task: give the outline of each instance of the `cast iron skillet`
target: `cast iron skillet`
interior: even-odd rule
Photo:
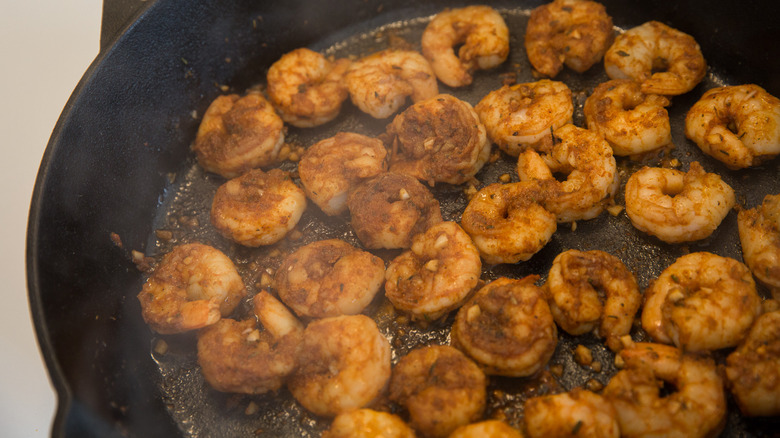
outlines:
[[[175,384],[150,356],[154,336],[142,321],[136,296],[144,277],[129,261],[129,250],[157,253],[150,239],[162,208],[169,208],[171,195],[183,182],[174,178],[195,168],[189,146],[206,105],[226,88],[237,93],[262,80],[266,67],[287,51],[304,46],[323,50],[348,37],[411,18],[427,17],[448,6],[463,6],[465,2],[400,0],[379,2],[363,0],[328,2],[295,0],[275,1],[164,0],[144,2],[106,1],[100,54],[81,80],[58,121],[42,161],[31,205],[27,249],[28,284],[34,321],[42,350],[59,399],[52,437],[179,436],[190,430],[168,411],[176,408],[165,392]],[[757,82],[774,95],[780,95],[780,28],[776,21],[778,6],[774,1],[691,1],[673,5],[665,1],[624,2],[603,0],[616,25],[625,29],[655,18],[694,36],[701,45],[713,73],[731,83]],[[764,194],[779,191],[778,159],[751,171],[729,173],[718,163],[708,160],[705,168],[727,174],[728,183],[740,186],[740,204],[757,206]],[[640,274],[644,283],[680,252],[650,239],[639,239],[648,251],[623,253],[630,267],[648,265],[654,268]],[[777,428],[777,422],[744,419],[731,414],[725,434],[757,434]],[[544,268],[559,250],[577,246],[566,241],[573,234],[565,232],[528,267],[517,267],[517,273]],[[737,240],[722,233],[703,244],[723,247],[723,254],[741,258]],[[534,8],[545,1],[485,1],[500,9]],[[678,147],[687,142],[679,129],[673,133]],[[697,97],[693,95],[676,107],[683,112]],[[722,226],[734,231],[735,217],[732,213]],[[609,228],[596,238],[608,242]],[[584,227],[599,228],[603,223],[595,222]]]

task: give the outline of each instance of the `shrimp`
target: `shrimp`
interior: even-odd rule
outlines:
[[[215,323],[232,312],[246,294],[245,285],[234,264],[226,255],[217,249],[207,245],[196,243],[178,245],[163,257],[160,263],[145,283],[137,296],[141,306],[143,319],[155,331],[162,334],[172,334],[202,328]]]
[[[506,85],[487,94],[474,108],[481,121],[486,126],[488,137],[509,155],[517,156],[526,148],[541,148],[540,144],[548,139],[551,131],[572,122],[573,104],[571,90],[562,82],[544,79],[536,82]]]
[[[241,176],[227,181],[218,188],[213,199],[210,215],[211,222],[223,236],[245,246],[254,247],[276,243],[297,225],[306,207],[306,194],[292,180],[288,172],[278,169],[271,169],[268,173],[256,168]]]
[[[519,280],[501,277],[483,286],[459,311],[451,330],[451,344],[465,353],[481,366],[486,374],[520,377],[533,375],[546,365],[553,354],[557,343],[557,330],[543,291],[533,283],[540,277],[533,275]]]
[[[491,184],[479,190],[469,202],[462,213],[461,226],[470,235],[479,251],[481,257],[487,264],[514,263],[528,260],[548,243],[557,229],[556,215],[543,208],[544,192],[536,183],[497,183]]]
[[[325,317],[360,313],[372,300],[381,287],[385,276],[384,262],[380,258],[338,239],[330,239],[311,243],[300,248],[285,258],[275,274],[274,286],[281,300],[300,316]]]
[[[507,59],[509,52],[509,30],[502,16],[494,9],[488,6],[479,5],[445,10],[435,15],[424,30],[421,42],[423,55],[427,58],[439,80],[451,87],[461,87],[471,84],[474,71],[478,69],[491,69],[501,64]],[[454,50],[456,46],[460,46],[457,55]]]
[[[612,377],[602,394],[616,409],[621,436],[630,437],[664,436],[669,437],[698,437],[717,436],[725,421],[726,402],[722,379],[714,361],[708,356],[682,352],[671,346],[649,343],[635,343],[619,353],[619,360],[625,364],[625,368]],[[663,397],[660,392],[665,381],[677,390]]]
[[[439,203],[429,190],[417,180],[410,176],[388,172],[363,182],[356,187],[348,196],[347,203],[351,218],[351,225],[359,239],[366,248],[373,249],[384,248],[388,249],[407,248],[411,245],[413,236],[442,221],[441,211]]]
[[[345,76],[345,81],[350,94],[351,100],[359,109],[377,119],[385,119],[398,111],[406,102],[409,96],[413,102],[424,100],[435,96],[439,94],[436,76],[427,59],[418,52],[412,50],[386,49],[364,57],[352,63]]]
[[[554,77],[562,70],[564,65],[579,73],[583,73],[601,60],[614,38],[612,18],[608,15],[603,5],[593,1],[569,0],[556,0],[531,10],[525,36],[525,47],[528,58],[535,70],[548,77]]]
[[[240,175],[250,169],[269,166],[275,162],[284,141],[283,121],[277,114],[271,104],[258,92],[249,92],[243,97],[236,94],[219,96],[208,107],[199,126],[192,148],[201,167],[207,171],[215,173],[227,178],[232,178]]]
[[[523,438],[523,433],[504,422],[499,420],[485,420],[479,422],[461,426],[451,433],[448,438]]]
[[[258,329],[255,318],[242,321],[223,319],[203,329],[198,333],[197,348],[197,356],[204,378],[209,385],[218,391],[249,394],[260,394],[279,389],[298,364],[297,358],[303,337],[303,325],[276,299],[267,292],[262,291],[253,298],[254,312],[261,324],[263,330]]]
[[[762,204],[756,208],[741,210],[738,214],[738,228],[744,261],[759,281],[774,290],[780,291],[780,194],[765,196]]]
[[[742,413],[749,416],[780,416],[780,310],[762,314],[755,322],[747,336],[734,352],[729,355],[726,360],[726,371],[727,384]]]
[[[653,151],[672,143],[669,115],[665,108],[672,103],[668,97],[655,94],[644,94],[638,82],[626,79],[613,79],[599,85],[586,100],[584,106],[584,113],[588,129],[600,134],[609,142],[615,155],[626,156],[642,154]]]
[[[680,95],[692,90],[706,75],[707,65],[699,46],[693,37],[657,21],[651,21],[626,31],[616,37],[614,42],[604,55],[604,64],[607,75],[613,79],[632,79],[641,83],[641,91],[646,94],[656,94],[669,96]]]
[[[446,221],[434,225],[414,237],[410,248],[392,260],[387,267],[385,278],[385,295],[396,309],[411,315],[414,320],[432,321],[439,318],[461,305],[476,286],[481,275],[481,262],[479,253],[470,238],[456,222]]]
[[[656,342],[671,343],[687,351],[713,350],[735,346],[745,337],[753,322],[761,314],[761,298],[756,291],[755,284],[748,267],[734,259],[705,252],[695,252],[680,257],[654,280],[645,292],[645,301],[641,319],[643,328]]]
[[[329,428],[323,433],[321,438],[415,438],[414,430],[409,427],[400,417],[394,414],[368,409],[358,409],[340,414],[334,419]]]
[[[351,63],[348,59],[329,60],[321,54],[306,48],[299,48],[285,54],[270,66],[267,75],[267,92],[272,103],[276,107],[284,121],[296,127],[312,127],[324,124],[334,119],[339,113],[343,102],[349,96],[344,80],[344,76]]]
[[[410,425],[424,436],[435,438],[446,437],[459,427],[480,419],[485,409],[487,397],[486,391],[487,377],[477,365],[462,353],[453,347],[432,345],[414,349],[401,358],[393,370],[389,386],[389,398],[403,407],[408,412]]]
[[[736,203],[734,190],[716,174],[706,172],[698,162],[691,162],[688,173],[673,169],[643,167],[631,175],[627,181],[625,192],[626,212],[634,227],[667,243],[677,243],[701,240],[711,235]]]
[[[569,392],[553,395],[538,396],[529,399],[524,403],[525,425],[528,436],[532,438],[553,437],[571,437],[618,438],[620,434],[616,411],[612,404],[599,394],[580,388],[576,388]]]
[[[390,345],[373,320],[365,315],[346,315],[320,319],[310,323],[304,331],[299,366],[288,381],[287,386],[295,399],[309,411],[319,416],[334,417],[342,413],[365,407],[380,396],[385,389],[391,373],[390,353]]]
[[[731,169],[740,169],[758,165],[780,154],[780,100],[755,84],[719,87],[708,90],[688,111],[685,121],[685,136],[696,143],[703,152],[722,162]]]
[[[376,176],[386,171],[388,166],[388,154],[381,140],[350,132],[342,132],[323,140],[307,148],[298,164],[298,171],[305,194],[325,213],[330,216],[342,214],[347,210],[347,197],[350,191],[362,181]]]
[[[558,222],[568,222],[591,219],[599,215],[613,199],[619,184],[619,177],[615,160],[611,147],[601,136],[591,131],[569,124],[553,131],[551,151],[542,154],[530,149],[523,151],[518,158],[517,171],[521,181],[542,181],[547,193],[544,204],[545,208],[556,215]],[[555,173],[568,175],[563,182],[559,182],[555,177]]]
[[[622,261],[608,253],[599,250],[581,251],[572,249],[562,252],[554,259],[545,287],[548,293],[552,315],[559,326],[569,334],[580,335],[594,330],[598,336],[606,338],[606,344],[612,351],[618,351],[622,346],[619,338],[630,333],[634,318],[642,303],[642,298],[635,278]]]
[[[407,174],[427,182],[432,186],[436,182],[460,184],[469,180],[482,168],[489,158],[491,147],[485,128],[471,105],[451,95],[441,94],[431,98],[417,102],[398,115],[387,128],[387,133],[392,140],[393,152],[390,164],[390,171]]]

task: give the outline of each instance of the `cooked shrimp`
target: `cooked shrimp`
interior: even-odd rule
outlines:
[[[232,178],[240,175],[250,169],[268,166],[275,162],[284,140],[283,121],[276,113],[270,103],[258,92],[251,92],[242,97],[236,94],[219,96],[209,105],[200,124],[192,149],[196,153],[198,162],[206,171],[216,173],[226,178]]]
[[[459,87],[468,85],[473,81],[472,73],[478,69],[488,69],[498,66],[507,59],[509,52],[509,30],[500,13],[488,6],[479,5],[445,10],[437,14],[426,27],[422,36],[422,53],[429,61],[438,79],[450,87]],[[456,55],[454,51],[455,46],[460,46]]]
[[[506,184],[494,183],[480,189],[468,203],[462,214],[461,226],[470,235],[479,251],[481,257],[487,264],[514,263],[528,260],[550,241],[557,228],[556,216],[542,206],[544,193],[539,186],[533,183],[510,183]]]
[[[410,249],[399,255],[390,262],[386,271],[385,295],[396,309],[411,315],[413,319],[428,321],[435,320],[461,305],[476,286],[481,274],[481,262],[479,253],[470,238],[456,222],[445,221],[434,225],[414,237]]]
[[[390,377],[391,370],[389,342],[379,330],[373,320],[364,315],[347,315],[317,320],[309,324],[304,331],[302,348],[299,357],[299,366],[286,385],[295,399],[308,410],[317,415],[330,417],[366,406],[382,394]]]
[[[556,215],[558,222],[568,222],[591,219],[599,215],[612,200],[618,188],[619,180],[615,159],[611,148],[604,138],[594,132],[569,124],[553,131],[551,151],[542,154],[530,149],[523,151],[518,158],[517,171],[521,181],[544,181],[547,188],[547,195],[544,204],[545,208]],[[554,173],[566,175],[566,180],[560,182],[555,178]]]
[[[303,188],[309,198],[325,213],[332,216],[341,214],[347,210],[347,197],[349,192],[363,180],[374,177],[386,171],[388,155],[383,143],[378,139],[355,133],[341,132],[332,137],[322,140],[306,149],[298,164],[298,170]]]
[[[627,437],[663,436],[668,437],[698,437],[717,436],[725,421],[726,403],[722,379],[713,360],[708,356],[685,353],[671,346],[648,343],[637,343],[619,352],[626,367],[611,378],[602,395],[615,407],[621,435]],[[665,396],[659,394],[664,382],[669,382],[677,391]]]
[[[641,83],[641,91],[646,94],[655,94],[671,96],[683,94],[693,89],[705,77],[707,66],[698,44],[693,37],[657,21],[650,21],[618,35],[604,56],[604,64],[607,75],[613,79],[632,79]]]
[[[142,315],[147,324],[156,331],[163,334],[179,333],[204,327],[215,323],[222,317],[230,314],[246,294],[244,283],[232,261],[223,253],[217,249],[204,244],[192,243],[177,246],[169,253],[164,256],[159,264],[143,286],[138,296],[142,310]]]
[[[615,352],[621,348],[620,338],[630,332],[634,318],[643,301],[635,278],[622,261],[610,254],[599,250],[581,251],[572,249],[562,252],[554,259],[545,287],[548,292],[552,314],[557,324],[569,334],[580,335],[594,330],[598,336],[606,338],[606,345]]]
[[[569,437],[618,438],[620,434],[615,408],[603,396],[581,388],[576,388],[569,392],[553,395],[539,396],[528,399],[524,405],[524,413],[526,430],[530,438],[555,437]]]
[[[359,109],[377,119],[384,119],[397,112],[406,102],[409,96],[414,103],[423,100],[439,95],[438,86],[435,74],[427,59],[418,52],[411,50],[387,49],[366,56],[352,63],[346,74],[345,79],[351,100]]]
[[[254,247],[276,243],[296,226],[306,207],[306,194],[292,180],[288,172],[276,168],[266,172],[256,168],[239,177],[227,181],[218,188],[213,200],[210,215],[212,223],[222,235],[244,246]]]
[[[501,277],[483,286],[459,311],[451,330],[451,344],[465,353],[481,366],[486,374],[520,377],[533,375],[547,364],[554,352],[557,344],[557,330],[543,290],[533,283],[540,277],[531,275],[519,280]]]
[[[442,220],[439,202],[426,187],[413,177],[389,172],[360,183],[348,197],[347,203],[351,216],[351,225],[359,239],[366,248],[372,249],[385,248],[389,249],[408,248],[412,243],[412,238]]]
[[[461,426],[451,433],[448,438],[523,438],[523,433],[504,422],[499,420],[485,420],[479,422]]]
[[[719,87],[708,90],[688,111],[685,121],[685,136],[695,142],[703,152],[722,162],[732,169],[737,169],[755,166],[780,154],[780,100],[755,84]]]
[[[258,328],[255,319],[236,321],[232,319],[224,319],[198,332],[197,351],[198,359],[204,378],[209,385],[218,391],[251,394],[259,394],[278,390],[297,366],[297,359],[303,336],[303,325],[277,300],[263,290],[253,300],[255,314],[260,321],[262,330]]]
[[[409,427],[399,416],[390,413],[378,411],[370,409],[358,409],[340,414],[334,419],[329,428],[323,433],[321,438],[415,438],[414,430]]]
[[[416,348],[401,358],[393,370],[389,388],[389,398],[403,407],[408,412],[411,426],[422,435],[435,438],[446,437],[459,427],[480,419],[485,409],[487,397],[486,393],[487,379],[479,367],[461,352],[451,346],[428,346]]]
[[[627,182],[625,190],[626,213],[634,226],[641,231],[653,235],[667,243],[689,242],[704,239],[712,234],[735,204],[735,195],[733,189],[716,174],[706,172],[698,162],[691,162],[688,173],[673,169],[643,167],[631,175]]]
[[[563,68],[563,64],[577,72],[582,73],[601,60],[614,38],[612,18],[606,13],[606,8],[600,3],[584,0],[557,0],[537,7],[531,12],[525,34],[525,47],[528,58],[535,70],[548,77],[555,77]]]
[[[296,127],[313,127],[329,122],[339,114],[343,102],[349,96],[343,78],[351,62],[346,59],[330,60],[321,54],[306,48],[300,48],[285,54],[270,66],[267,75],[267,90],[270,100],[280,113],[283,120]]]
[[[738,228],[744,261],[751,270],[756,278],[762,283],[775,290],[780,291],[780,194],[765,196],[762,205],[751,209],[741,210],[738,214]]]
[[[586,100],[584,106],[584,113],[588,129],[601,134],[611,145],[615,155],[622,156],[637,155],[656,150],[672,143],[668,111],[664,108],[672,102],[665,96],[643,93],[638,82],[626,79],[615,79],[600,84]]]
[[[372,300],[381,287],[385,276],[384,262],[380,258],[338,239],[330,239],[311,243],[300,248],[285,258],[275,274],[274,286],[281,300],[300,316],[323,317],[360,313]]]
[[[526,148],[540,148],[539,144],[549,138],[551,131],[572,122],[573,104],[571,91],[564,83],[545,79],[536,82],[511,85],[505,85],[501,88],[490,92],[474,107],[486,129],[489,138],[509,155],[516,156]]]
[[[392,139],[393,149],[390,166],[391,171],[411,175],[433,186],[435,182],[459,184],[470,180],[483,166],[489,158],[491,146],[484,128],[471,104],[446,94],[440,94],[433,98],[417,102],[398,115],[386,129]]]
[[[695,252],[680,257],[654,280],[645,292],[645,300],[642,316],[642,327],[656,342],[671,343],[687,351],[712,350],[736,346],[746,335],[750,327],[761,311],[761,299],[756,290],[754,282],[748,267],[734,259],[705,252]]]

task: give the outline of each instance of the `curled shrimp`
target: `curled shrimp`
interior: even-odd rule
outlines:
[[[287,386],[295,399],[308,410],[314,414],[326,417],[334,417],[339,414],[364,407],[380,396],[385,389],[391,373],[390,354],[390,345],[373,320],[365,315],[346,315],[320,319],[310,323],[304,331],[299,366],[288,381]]]
[[[211,222],[223,236],[245,246],[254,247],[276,243],[296,226],[306,207],[306,194],[292,180],[288,172],[276,168],[264,173],[261,169],[254,169],[241,176],[229,180],[218,188],[213,199],[210,214]]]
[[[250,169],[269,166],[275,162],[284,140],[283,122],[269,102],[258,92],[249,92],[243,97],[236,94],[218,96],[208,107],[199,126],[192,149],[196,154],[198,162],[205,170],[229,178],[238,176]]]
[[[683,94],[691,90],[705,77],[707,66],[698,44],[693,37],[657,21],[651,21],[626,31],[616,37],[614,42],[604,55],[604,64],[607,75],[613,79],[632,79],[641,83],[641,92],[648,94],[655,94],[671,96]]]
[[[626,212],[633,225],[639,230],[652,235],[667,243],[689,242],[703,239],[711,235],[736,203],[734,190],[716,174],[706,172],[698,162],[691,162],[688,172],[671,169],[644,167],[631,175],[627,181],[625,192]]]
[[[557,324],[569,334],[580,335],[594,330],[598,336],[606,338],[606,345],[615,352],[621,348],[620,338],[630,332],[634,318],[642,303],[642,298],[635,277],[619,259],[603,251],[593,250],[584,252],[572,249],[562,252],[554,259],[545,287],[549,296],[552,314]]]
[[[338,414],[328,429],[322,434],[321,438],[415,438],[414,430],[409,427],[400,417],[395,414],[364,408]]]
[[[620,434],[616,411],[612,404],[599,394],[580,388],[576,388],[569,392],[552,395],[539,396],[528,399],[524,405],[524,414],[526,430],[529,437],[533,438],[552,437],[569,437],[618,438]]]
[[[506,85],[501,88],[490,92],[474,107],[486,129],[489,138],[509,155],[516,156],[526,148],[539,148],[539,144],[549,138],[551,131],[572,122],[573,104],[571,90],[562,82],[544,79],[536,82]]]
[[[509,52],[509,30],[499,12],[489,6],[477,5],[453,9],[447,9],[437,14],[426,27],[423,33],[421,42],[423,55],[428,59],[438,79],[450,87],[459,87],[471,84],[473,72],[478,69],[488,69],[498,66],[507,59]],[[460,46],[457,55],[454,50],[455,46]]]
[[[232,312],[247,293],[242,279],[232,261],[223,253],[217,249],[207,245],[196,243],[178,245],[170,252],[166,254],[145,283],[137,296],[141,305],[143,320],[158,333],[167,334],[178,333],[202,328],[215,323]]]
[[[665,108],[671,104],[669,97],[653,94],[644,94],[638,82],[626,79],[614,79],[599,85],[586,100],[584,106],[584,113],[588,129],[601,134],[611,145],[615,155],[626,156],[641,154],[655,150],[672,143],[671,130],[668,112]]]
[[[346,71],[350,65],[350,61],[346,59],[330,60],[321,54],[306,48],[299,48],[285,54],[270,66],[267,75],[267,92],[272,103],[276,107],[284,121],[296,127],[313,127],[332,121],[339,113],[343,102],[348,96],[347,86],[342,82]]]
[[[332,137],[322,140],[306,149],[298,164],[298,171],[305,194],[329,216],[339,215],[347,210],[347,196],[361,181],[374,177],[386,171],[388,155],[383,143],[378,139],[351,132],[341,132]]]
[[[519,280],[501,277],[483,286],[459,311],[451,330],[451,344],[464,352],[482,367],[486,374],[520,377],[533,375],[545,366],[554,353],[557,342],[557,330],[543,290],[533,283],[540,277],[531,275]]]
[[[427,321],[435,320],[461,305],[476,286],[481,274],[481,262],[479,253],[470,238],[456,222],[445,221],[436,224],[414,237],[410,249],[402,253],[390,262],[386,271],[385,295],[396,309],[411,315],[413,319]]]
[[[606,13],[606,8],[600,3],[584,0],[557,0],[540,6],[531,11],[525,35],[525,47],[528,58],[535,70],[548,77],[555,77],[563,68],[564,64],[576,72],[582,73],[601,60],[614,38],[612,18]]]
[[[751,270],[756,278],[762,283],[775,290],[780,291],[780,194],[765,196],[762,204],[754,208],[741,210],[738,214],[737,222],[744,262]]]
[[[450,434],[448,438],[523,438],[523,433],[504,422],[499,420],[485,420],[459,427]]]
[[[780,100],[755,84],[719,87],[708,90],[688,111],[685,121],[685,136],[695,142],[703,152],[722,162],[731,169],[737,169],[755,166],[780,154]]]
[[[350,94],[351,101],[364,112],[378,119],[384,119],[397,112],[406,102],[408,97],[414,102],[428,99],[439,94],[436,76],[427,59],[418,52],[411,50],[387,49],[366,56],[352,63],[345,76],[345,81]]]

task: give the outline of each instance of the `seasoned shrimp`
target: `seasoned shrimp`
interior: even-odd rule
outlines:
[[[641,91],[646,94],[657,94],[671,96],[683,94],[693,89],[705,77],[707,66],[698,44],[693,37],[658,21],[650,21],[618,35],[604,56],[604,64],[607,75],[613,79],[632,79],[641,83]]]
[[[414,430],[409,427],[399,416],[389,413],[364,408],[351,411],[340,414],[334,419],[329,428],[322,434],[321,438],[415,438]]]
[[[526,377],[534,374],[547,364],[554,352],[557,344],[557,330],[543,290],[533,283],[540,277],[531,275],[519,280],[501,277],[483,286],[459,311],[451,330],[451,344],[465,353],[481,366],[486,374],[500,375],[514,377]]]
[[[437,14],[426,27],[423,33],[421,42],[423,55],[428,59],[438,79],[450,87],[459,87],[471,84],[473,72],[478,69],[488,69],[498,66],[507,59],[509,52],[509,30],[500,13],[488,6],[477,5],[454,9],[447,9]],[[457,55],[454,50],[455,46],[460,46]]]
[[[338,239],[330,239],[311,243],[300,248],[285,258],[275,274],[274,286],[281,300],[300,316],[323,317],[360,313],[372,300],[381,287],[385,276],[384,262],[380,258]]]
[[[222,235],[244,246],[254,247],[276,243],[296,226],[306,207],[306,194],[292,180],[288,172],[276,168],[264,173],[261,169],[255,169],[241,176],[227,181],[218,188],[212,202],[210,217],[212,223]]]
[[[297,365],[297,359],[303,336],[303,325],[276,299],[265,291],[256,295],[253,300],[255,314],[261,324],[262,330],[258,328],[255,319],[236,321],[232,319],[222,319],[215,324],[205,328],[198,333],[197,350],[198,359],[204,378],[209,385],[218,391],[251,394],[260,394],[279,389]]]
[[[330,60],[321,54],[306,48],[299,48],[285,54],[270,66],[267,75],[267,90],[270,100],[277,109],[285,122],[297,127],[313,127],[332,121],[339,113],[343,102],[349,96],[343,78],[351,62],[346,59]]]
[[[309,324],[304,331],[302,348],[299,357],[299,367],[289,379],[287,386],[295,399],[308,410],[317,415],[330,417],[366,406],[377,398],[385,389],[391,373],[390,353],[390,345],[373,320],[364,315],[347,315],[317,320]]]
[[[551,131],[572,122],[573,104],[571,91],[564,82],[546,80],[505,86],[489,93],[474,107],[486,129],[489,138],[509,155],[517,156],[526,148],[541,148],[540,143],[548,141]]]
[[[387,172],[359,184],[348,197],[347,203],[351,217],[351,225],[359,239],[366,248],[373,249],[383,248],[390,249],[409,247],[415,235],[442,221],[441,211],[439,203],[426,186],[411,176]]]
[[[435,96],[439,94],[436,76],[427,59],[418,52],[412,50],[386,49],[364,57],[352,63],[345,76],[345,81],[350,94],[351,100],[359,109],[377,119],[384,119],[397,112],[406,102],[409,96],[413,102],[424,100]]]
[[[620,338],[630,332],[634,318],[643,301],[635,278],[621,260],[603,251],[593,250],[584,252],[572,249],[562,252],[554,259],[545,287],[549,295],[551,312],[556,322],[563,330],[573,335],[578,335],[595,330],[598,336],[606,338],[606,345],[615,352],[621,348]]]
[[[298,164],[298,172],[306,195],[328,215],[332,216],[341,214],[347,210],[347,197],[349,192],[363,180],[374,177],[386,171],[388,154],[381,140],[350,132],[341,132],[332,137],[322,140],[306,149]]]
[[[626,79],[614,79],[599,85],[586,100],[584,106],[584,113],[588,129],[601,134],[610,144],[615,155],[622,156],[636,155],[654,151],[672,143],[671,130],[668,112],[665,108],[671,104],[669,97],[653,94],[644,94],[638,82]]]
[[[741,210],[738,214],[738,228],[744,261],[759,281],[776,291],[780,291],[780,194],[776,195],[767,195],[760,206],[751,209]]]
[[[712,350],[736,346],[746,335],[750,327],[761,311],[761,299],[756,290],[754,282],[748,267],[734,259],[705,252],[695,252],[680,257],[654,280],[645,292],[645,300],[642,316],[642,327],[656,342],[671,343],[687,351]]]
[[[138,295],[144,320],[156,332],[164,334],[179,333],[204,327],[216,323],[222,317],[230,314],[246,294],[245,286],[232,261],[223,253],[217,249],[207,245],[196,243],[178,245],[169,253],[164,256],[144,285]]]
[[[569,392],[553,395],[539,396],[528,399],[524,405],[525,426],[528,436],[532,438],[555,437],[567,437],[618,438],[620,434],[615,408],[603,396],[581,388],[576,388]]]
[[[390,171],[411,175],[432,185],[436,182],[460,184],[469,180],[482,168],[489,158],[491,145],[487,137],[486,130],[472,106],[468,103],[450,95],[441,94],[432,98],[417,102],[395,117],[387,129],[388,135],[392,138],[393,152],[390,165]]]
[[[476,286],[481,274],[481,262],[479,253],[470,238],[456,222],[445,221],[434,225],[414,237],[410,249],[399,255],[389,263],[386,272],[385,295],[396,309],[411,315],[413,319],[426,321],[435,320],[461,305]]]
[[[389,388],[389,398],[403,407],[408,412],[411,426],[423,436],[438,438],[446,437],[459,427],[480,419],[485,409],[487,396],[486,392],[487,378],[479,367],[461,352],[451,346],[428,346],[416,348],[401,358],[393,370]]]
[[[451,433],[448,438],[523,438],[523,433],[504,422],[499,420],[485,420],[479,422],[461,426]]]
[[[209,105],[200,124],[192,149],[196,154],[198,162],[206,171],[216,173],[226,178],[232,178],[240,175],[250,169],[268,166],[275,162],[284,141],[283,121],[277,114],[271,104],[258,92],[250,92],[242,97],[236,94],[219,96]]]
[[[600,3],[584,0],[556,0],[536,8],[531,12],[525,34],[525,47],[528,58],[535,70],[548,77],[555,77],[563,68],[564,64],[576,72],[582,73],[601,60],[614,38],[612,18],[606,13],[606,8]]]
[[[731,169],[737,169],[755,166],[780,154],[780,100],[757,85],[746,85],[719,87],[708,90],[688,111],[685,121],[685,136],[695,142],[703,152],[722,162]]]
[[[556,215],[545,209],[541,204],[544,200],[544,193],[539,186],[533,183],[497,183],[491,184],[479,190],[469,202],[462,213],[461,226],[470,235],[479,251],[481,257],[487,264],[514,263],[528,260],[548,243],[557,229]]]
[[[626,367],[611,378],[602,395],[615,407],[621,435],[627,437],[663,436],[668,437],[700,437],[717,436],[725,421],[726,403],[722,379],[714,361],[708,356],[685,353],[671,346],[648,343],[636,343],[621,351],[619,355]],[[677,390],[666,396],[660,394],[663,382],[667,382]]]
[[[631,175],[627,182],[625,190],[626,213],[634,226],[641,231],[653,235],[667,243],[689,242],[704,239],[712,234],[736,203],[734,190],[716,174],[706,172],[698,162],[691,162],[688,173],[673,169],[644,167]]]

